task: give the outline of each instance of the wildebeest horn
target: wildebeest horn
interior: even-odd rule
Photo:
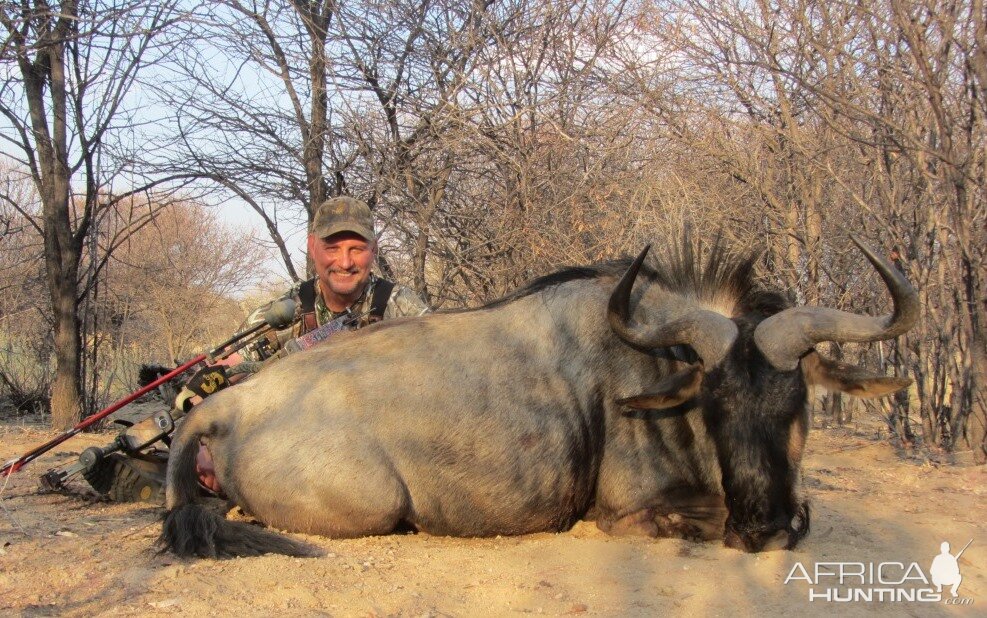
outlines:
[[[876,269],[886,284],[894,302],[894,314],[877,317],[859,315],[823,307],[797,307],[784,310],[762,321],[757,327],[754,334],[755,343],[770,363],[778,370],[787,371],[795,369],[800,359],[818,343],[827,341],[844,342],[868,342],[891,339],[909,330],[917,321],[919,314],[919,303],[918,294],[905,277],[890,262],[879,256],[852,234],[851,239],[865,255]]]
[[[653,325],[630,324],[630,294],[639,271],[649,250],[650,244],[641,253],[624,274],[611,295],[608,307],[608,319],[613,332],[630,346],[645,352],[651,352],[657,349],[677,345],[689,345],[703,361],[705,367],[712,367],[725,357],[738,334],[737,326],[728,318],[712,311],[698,309],[677,317],[671,311],[663,320],[660,310],[655,312],[657,319]]]

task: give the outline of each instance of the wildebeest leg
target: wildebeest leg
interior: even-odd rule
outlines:
[[[264,523],[286,530],[342,538],[392,533],[408,515],[410,502],[405,485],[387,458],[373,445],[351,440],[349,444],[342,442],[324,444],[326,450],[317,458],[310,456],[313,451],[302,447],[282,454],[281,460],[268,460],[264,457],[243,458],[235,477],[247,481],[238,486],[233,498]]]
[[[388,463],[382,460],[365,465],[356,464],[348,469],[338,469],[333,471],[330,478],[326,479],[314,488],[316,495],[322,499],[322,513],[311,532],[337,538],[387,534],[394,532],[408,515],[409,503],[406,487]]]
[[[707,540],[722,539],[727,513],[722,496],[708,495],[697,495],[679,498],[669,502],[664,502],[621,515],[599,518],[598,525],[601,529],[611,535],[639,535],[668,538],[678,538],[692,540]]]
[[[285,530],[315,534],[333,538],[350,538],[388,534],[397,530],[407,516],[407,501],[399,496],[396,485],[386,489],[381,483],[369,483],[365,490],[354,490],[355,483],[332,483],[310,488],[311,494],[299,497],[297,501],[285,500],[276,512],[251,507],[251,511],[260,519],[266,523]],[[371,484],[378,489],[371,489]]]

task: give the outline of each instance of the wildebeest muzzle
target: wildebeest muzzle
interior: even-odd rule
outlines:
[[[737,525],[730,518],[727,522],[724,542],[725,546],[750,553],[786,549],[792,549],[808,534],[810,526],[810,517],[809,506],[807,502],[801,502],[797,507],[793,517],[781,516],[774,519],[771,523],[763,525]]]

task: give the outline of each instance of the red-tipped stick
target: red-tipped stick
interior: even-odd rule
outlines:
[[[81,432],[84,429],[109,415],[160,385],[168,381],[197,364],[206,360],[208,355],[201,354],[154,381],[97,413],[86,418],[70,430],[56,437],[50,441],[30,451],[19,458],[8,462],[0,469],[0,477],[8,476],[36,458]]]

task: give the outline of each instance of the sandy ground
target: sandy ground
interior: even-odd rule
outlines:
[[[96,500],[81,480],[63,494],[40,493],[36,477],[50,467],[70,461],[87,446],[108,442],[109,434],[79,436],[11,477],[0,498],[0,615],[39,616],[125,615],[368,616],[497,616],[523,614],[624,616],[679,615],[789,615],[793,611],[810,615],[987,615],[987,470],[983,467],[939,466],[898,455],[868,430],[816,430],[810,436],[805,479],[813,507],[812,532],[796,551],[748,555],[710,543],[608,537],[587,521],[568,532],[511,538],[459,539],[407,534],[345,541],[303,536],[328,552],[322,559],[295,559],[276,556],[222,561],[182,561],[153,551],[162,509],[144,505],[115,504]],[[803,580],[784,581],[798,562],[811,574],[820,562],[916,562],[926,575],[942,541],[950,541],[954,553],[972,538],[973,542],[960,559],[962,606],[912,602],[809,602],[811,584]],[[21,424],[0,425],[0,462],[11,458],[51,437],[52,433]],[[888,578],[900,578],[901,568],[891,565]]]

